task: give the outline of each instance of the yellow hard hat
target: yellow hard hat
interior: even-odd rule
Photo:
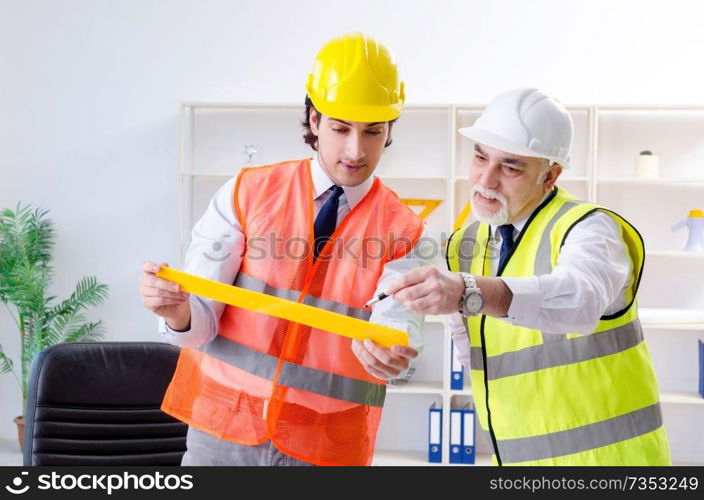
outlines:
[[[319,52],[315,60],[313,71],[308,77],[306,91],[316,109],[327,116],[348,121],[367,122],[381,122],[393,120],[399,117],[405,101],[404,83],[398,79],[397,68],[393,55],[389,48],[360,32],[353,32],[337,37],[326,43]]]

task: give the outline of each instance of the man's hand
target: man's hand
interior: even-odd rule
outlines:
[[[389,348],[391,349],[375,344],[372,340],[368,339],[363,342],[356,340],[352,340],[352,351],[368,373],[380,379],[384,380],[396,378],[409,367],[410,361],[418,356],[419,352],[414,347],[396,345]]]
[[[147,261],[142,264],[142,273],[139,279],[139,293],[145,307],[158,316],[164,317],[168,325],[173,329],[183,331],[189,328],[191,315],[189,293],[180,291],[180,285],[155,276],[161,266],[154,262]],[[168,267],[167,263],[161,264]]]
[[[431,266],[423,266],[402,275],[390,283],[386,288],[385,293],[403,304],[412,311],[423,314],[447,314],[459,311],[459,301],[465,290],[464,281],[460,275]]]

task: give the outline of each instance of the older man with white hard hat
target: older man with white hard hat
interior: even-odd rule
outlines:
[[[506,91],[492,100],[474,126],[460,129],[459,133],[475,142],[469,178],[471,207],[477,221],[454,232],[448,244],[448,272],[428,265],[403,275],[384,291],[413,311],[430,314],[452,313],[453,335],[464,363],[471,367],[472,390],[481,426],[488,432],[498,465],[670,465],[669,448],[662,422],[658,386],[639,321],[636,298],[644,263],[644,243],[636,229],[619,215],[603,207],[577,199],[555,184],[564,168],[569,168],[569,152],[574,130],[568,111],[556,100],[535,89],[525,88]]]

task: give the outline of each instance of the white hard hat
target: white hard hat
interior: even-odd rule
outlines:
[[[573,135],[573,123],[570,115],[563,105],[553,98],[536,89],[530,88],[520,88],[503,92],[492,100],[472,127],[459,128],[458,132],[473,141],[511,153],[522,156],[544,158],[561,165],[565,168],[569,168],[569,152]]]

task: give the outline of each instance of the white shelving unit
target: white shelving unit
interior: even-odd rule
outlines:
[[[639,298],[646,338],[649,344],[661,388],[664,418],[675,463],[704,463],[704,434],[698,430],[704,418],[704,401],[697,392],[698,376],[697,338],[704,337],[704,255],[682,252],[687,231],[671,232],[669,226],[686,217],[689,209],[704,207],[704,107],[660,106],[568,106],[576,127],[571,157],[572,168],[564,172],[557,183],[579,198],[596,202],[616,211],[636,226],[646,241],[646,263]],[[303,143],[300,121],[304,114],[302,105],[280,104],[184,103],[181,107],[179,189],[179,246],[181,263],[192,227],[217,189],[248,163],[244,145],[252,144],[256,147],[255,165],[312,156],[313,151]],[[455,133],[458,128],[471,125],[484,109],[482,105],[447,105],[408,105],[393,131],[394,144],[385,152],[376,173],[403,198],[443,199],[443,203],[426,220],[432,236],[445,243],[469,195],[468,175],[472,148],[471,142]],[[426,318],[425,347],[411,382],[402,386],[389,386],[374,463],[378,465],[427,465],[428,407],[434,402],[443,406],[443,464],[449,464],[449,407],[472,400],[467,376],[463,392],[450,390],[450,334],[446,318],[434,316]],[[634,173],[635,156],[646,148],[660,157],[660,179],[636,179]],[[489,448],[481,432],[477,432],[477,465],[490,464]]]

